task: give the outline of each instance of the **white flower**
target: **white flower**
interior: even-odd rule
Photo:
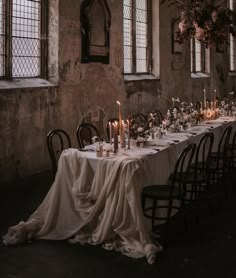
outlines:
[[[92,143],[98,142],[99,140],[98,136],[93,136],[92,139]]]
[[[137,130],[138,133],[141,133],[145,130],[141,127],[139,127]]]
[[[137,138],[137,142],[144,142],[145,140],[145,138],[138,136]]]

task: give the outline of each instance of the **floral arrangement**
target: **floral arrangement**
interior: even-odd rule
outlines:
[[[145,142],[148,137],[150,133],[149,129],[147,124],[143,124],[138,122],[135,118],[131,118],[130,120],[129,118],[130,124],[130,137],[133,139],[137,140],[137,142]]]
[[[163,121],[163,128],[168,130],[171,132],[179,132],[188,127],[196,125],[198,121],[199,123],[200,117],[200,113],[196,107],[194,107],[193,103],[182,102],[179,107],[173,107],[169,108],[166,115],[164,120]]]
[[[236,12],[230,9],[225,6],[219,5],[214,4],[214,0],[192,0],[190,5],[184,4],[183,0],[162,0],[162,3],[167,2],[169,3],[169,7],[175,5],[180,12],[180,20],[177,32],[177,41],[180,43],[187,39],[194,38],[204,43],[206,47],[210,47],[214,45],[221,45],[228,42],[228,35],[230,32],[235,38],[236,34],[236,28],[234,23],[236,22]],[[227,1],[224,1],[226,5]]]

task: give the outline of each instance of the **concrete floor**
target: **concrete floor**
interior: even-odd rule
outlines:
[[[236,278],[236,190],[231,189],[228,199],[222,197],[220,206],[215,207],[213,216],[209,214],[206,207],[199,213],[199,224],[195,224],[195,218],[189,215],[189,232],[184,232],[181,219],[176,218],[171,225],[171,233],[168,248],[159,254],[157,261],[154,265],[149,265],[145,259],[131,259],[113,251],[107,251],[99,246],[77,245],[71,245],[66,241],[53,241],[39,240],[17,246],[6,247],[0,242],[0,278],[40,278],[44,277],[59,278],[122,277],[128,277],[183,278],[202,278],[217,277]],[[1,222],[0,231],[1,235],[6,233],[8,227],[26,219],[39,205],[49,189],[51,182],[51,173],[44,173],[4,187],[0,191],[0,216]]]

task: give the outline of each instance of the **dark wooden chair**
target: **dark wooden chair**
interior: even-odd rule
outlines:
[[[164,118],[163,115],[160,110],[159,110],[154,111],[156,112],[157,118],[157,124],[160,125],[161,125]]]
[[[194,163],[191,165],[189,173],[187,180],[187,184],[191,185],[190,186],[189,190],[186,191],[190,193],[189,199],[190,201],[198,199],[200,194],[205,190],[208,189],[209,181],[209,160],[214,140],[214,134],[210,132],[204,134],[197,145],[195,154]]]
[[[165,232],[163,244],[166,244],[168,236],[168,230],[169,222],[174,212],[182,212],[184,213],[186,206],[185,200],[186,196],[186,184],[188,176],[189,171],[192,161],[196,147],[196,144],[190,144],[182,151],[175,165],[175,169],[169,180],[169,183],[165,185],[151,185],[144,188],[142,192],[142,204],[144,216],[151,219],[152,228],[152,232],[159,234],[160,232],[160,225],[165,224]],[[157,215],[159,209],[166,210],[165,215]]]
[[[66,131],[65,131],[62,129],[54,129],[50,131],[49,131],[47,135],[47,146],[52,165],[53,178],[55,178],[55,177],[57,170],[58,160],[60,156],[62,151],[67,148],[71,148],[71,141],[69,136]]]
[[[142,113],[137,113],[133,115],[132,118],[133,120],[141,126],[143,126],[147,125],[148,121],[148,118]]]
[[[221,136],[218,144],[217,151],[213,152],[211,152],[209,159],[210,159],[209,170],[211,174],[211,183],[214,183],[219,182],[220,178],[226,174],[230,166],[231,161],[230,160],[230,136],[232,131],[232,127],[230,124],[229,126],[225,128]]]
[[[87,145],[89,145],[93,143],[92,139],[95,135],[96,136],[99,138],[99,134],[97,128],[93,124],[87,123],[83,123],[79,125],[76,131],[77,143],[78,141],[79,149],[81,150]]]

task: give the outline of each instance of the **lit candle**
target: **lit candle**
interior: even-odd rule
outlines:
[[[121,136],[122,138],[121,134],[122,130],[121,132],[122,127],[122,123],[121,110],[121,103],[118,101],[115,102],[118,104],[119,110],[119,116],[118,114],[119,121],[118,126],[119,124],[119,128],[120,140],[121,145],[122,144],[121,139],[122,141]]]
[[[114,153],[116,153],[118,149],[118,123],[116,122],[113,124],[114,128]]]
[[[124,122],[122,119],[121,132],[120,136],[121,140],[120,138],[121,145],[121,148],[125,148],[125,131]]]
[[[215,111],[216,107],[216,90],[215,88],[213,98],[214,108],[213,108]]]
[[[119,116],[118,114],[119,121],[119,125],[121,128],[121,123],[122,119],[121,114],[121,105],[119,101],[116,101],[117,105],[118,103],[119,111]]]
[[[110,144],[112,144],[112,124],[113,123],[109,122],[109,134]]]
[[[203,103],[204,107],[202,108],[206,109],[207,108],[206,97],[206,91],[207,90],[203,89]]]
[[[127,141],[128,144],[127,148],[130,149],[130,124],[129,120],[127,120],[127,124],[128,134],[128,143]]]

